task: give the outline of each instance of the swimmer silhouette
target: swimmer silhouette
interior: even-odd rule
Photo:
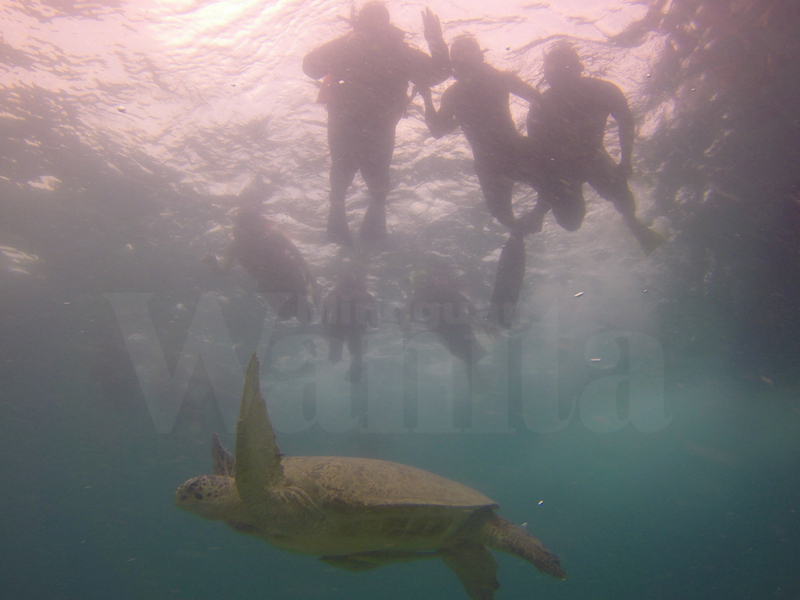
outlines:
[[[538,206],[519,219],[515,216],[512,205],[513,186],[516,181],[524,181],[536,188],[540,174],[531,158],[531,148],[528,139],[518,132],[510,110],[509,100],[511,93],[526,100],[534,107],[541,97],[537,90],[514,73],[501,71],[485,62],[483,52],[476,39],[470,36],[460,36],[453,41],[450,51],[452,67],[456,82],[443,92],[438,111],[434,106],[430,90],[424,87],[419,90],[425,102],[425,118],[431,133],[436,139],[461,127],[472,149],[475,169],[489,212],[510,230],[510,236],[502,251],[494,286],[490,317],[505,327],[510,327],[523,282],[525,267],[525,250],[523,225],[544,209]]]
[[[577,230],[582,224],[586,209],[582,189],[583,182],[591,185],[601,197],[611,201],[647,256],[666,241],[660,234],[650,229],[637,219],[635,200],[628,184],[632,171],[632,153],[635,135],[635,122],[627,101],[621,90],[611,82],[582,75],[584,67],[576,50],[569,43],[559,42],[549,49],[544,60],[544,75],[549,87],[542,95],[540,103],[531,106],[527,121],[528,135],[531,140],[535,167],[539,172],[537,188],[540,196],[536,211],[528,217],[522,227],[525,234],[541,231],[543,217],[551,207],[558,224],[570,231]],[[617,122],[621,155],[618,165],[611,157],[603,145],[609,115]]]
[[[349,246],[353,244],[348,227],[345,206],[346,193],[356,174],[360,170],[371,197],[360,231],[360,238],[369,242],[386,238],[386,200],[390,187],[390,168],[395,142],[395,129],[409,102],[407,92],[409,83],[428,86],[441,82],[449,76],[448,52],[438,18],[428,9],[423,13],[424,33],[432,56],[404,43],[404,33],[391,24],[388,10],[382,2],[367,2],[352,21],[353,31],[306,54],[302,68],[309,77],[324,80],[320,100],[326,103],[328,111],[328,139],[331,158],[330,183],[330,209],[327,228],[328,240]]]
[[[313,313],[313,291],[315,282],[302,255],[295,245],[267,219],[256,206],[247,206],[240,209],[234,218],[233,240],[220,261],[214,255],[207,255],[202,259],[220,274],[227,272],[234,260],[238,260],[247,273],[257,281],[261,292],[269,295],[268,301],[277,303],[276,310],[281,321],[295,317],[304,324],[310,321]],[[284,295],[279,299],[275,299],[275,294]]]
[[[361,383],[363,368],[363,338],[369,327],[377,327],[377,309],[374,298],[369,292],[364,274],[351,272],[344,275],[339,283],[324,299],[322,305],[322,318],[323,330],[329,341],[329,361],[335,364],[342,360],[343,346],[346,341],[351,358],[351,363],[348,373],[348,380],[355,384]]]

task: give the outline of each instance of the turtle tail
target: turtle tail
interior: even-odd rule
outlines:
[[[559,558],[544,546],[544,544],[532,535],[523,527],[515,525],[495,514],[486,523],[482,531],[483,543],[489,547],[521,558],[529,562],[542,572],[561,580],[566,579],[566,573],[560,564]]]

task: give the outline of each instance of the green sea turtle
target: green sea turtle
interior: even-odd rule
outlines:
[[[462,484],[410,466],[374,459],[338,457],[284,457],[279,451],[259,385],[260,362],[254,354],[248,367],[237,426],[235,458],[223,447],[215,433],[212,444],[214,474],[192,478],[176,489],[174,503],[181,508],[210,520],[221,520],[239,532],[257,536],[284,550],[318,556],[324,563],[351,571],[361,571],[396,562],[440,558],[458,576],[472,600],[490,600],[499,586],[496,575],[498,566],[488,547],[524,558],[545,573],[562,580],[566,577],[558,558],[524,528],[510,523],[494,513],[498,505],[487,497]]]

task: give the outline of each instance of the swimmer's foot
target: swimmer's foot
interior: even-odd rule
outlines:
[[[354,245],[348,228],[346,214],[343,206],[341,207],[331,206],[328,219],[327,232],[327,238],[329,242],[335,243],[350,247]]]
[[[658,248],[667,242],[667,239],[659,233],[649,228],[637,220],[627,223],[639,243],[644,253],[648,256]]]
[[[386,216],[385,202],[370,201],[358,236],[364,241],[370,242],[383,240],[387,237]]]

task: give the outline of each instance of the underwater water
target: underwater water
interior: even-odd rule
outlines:
[[[468,598],[457,578],[438,559],[351,573],[276,548],[174,508],[173,491],[188,478],[211,472],[211,433],[233,450],[236,413],[247,360],[254,351],[271,360],[261,379],[281,450],[288,455],[336,455],[380,458],[418,467],[469,485],[499,503],[502,517],[526,527],[559,556],[569,578],[557,582],[515,557],[494,552],[500,566],[497,599],[798,599],[800,594],[800,181],[800,8],[791,0],[729,3],[706,0],[569,2],[431,2],[449,42],[460,33],[473,33],[487,50],[485,60],[542,87],[542,54],[551,42],[565,37],[581,51],[588,74],[615,82],[627,94],[638,125],[632,184],[640,218],[668,235],[670,242],[645,257],[612,206],[586,187],[587,216],[580,230],[567,233],[549,215],[541,233],[527,238],[527,265],[517,321],[511,331],[488,330],[488,349],[469,388],[465,366],[418,322],[410,334],[399,316],[419,273],[446,272],[481,312],[488,304],[506,231],[487,211],[463,134],[432,140],[417,96],[398,127],[388,207],[389,240],[350,252],[325,241],[329,166],[324,109],[300,66],[306,52],[347,30],[351,4],[329,0],[298,2],[103,1],[83,3],[5,0],[0,7],[0,444],[0,599],[183,600],[269,598]],[[240,265],[218,278],[200,258],[222,253],[231,239],[231,218],[258,178],[268,183],[263,210],[300,249],[325,294],[348,264],[362,264],[370,291],[379,300],[379,323],[367,336],[365,384],[351,387],[346,378],[348,363],[328,364],[326,337],[294,320],[283,322]],[[415,46],[425,47],[419,15],[426,3],[389,1],[392,20]],[[368,196],[359,175],[347,196],[351,231],[363,218]],[[514,206],[532,207],[536,193],[517,183]],[[511,109],[522,129],[526,106],[516,100]]]

